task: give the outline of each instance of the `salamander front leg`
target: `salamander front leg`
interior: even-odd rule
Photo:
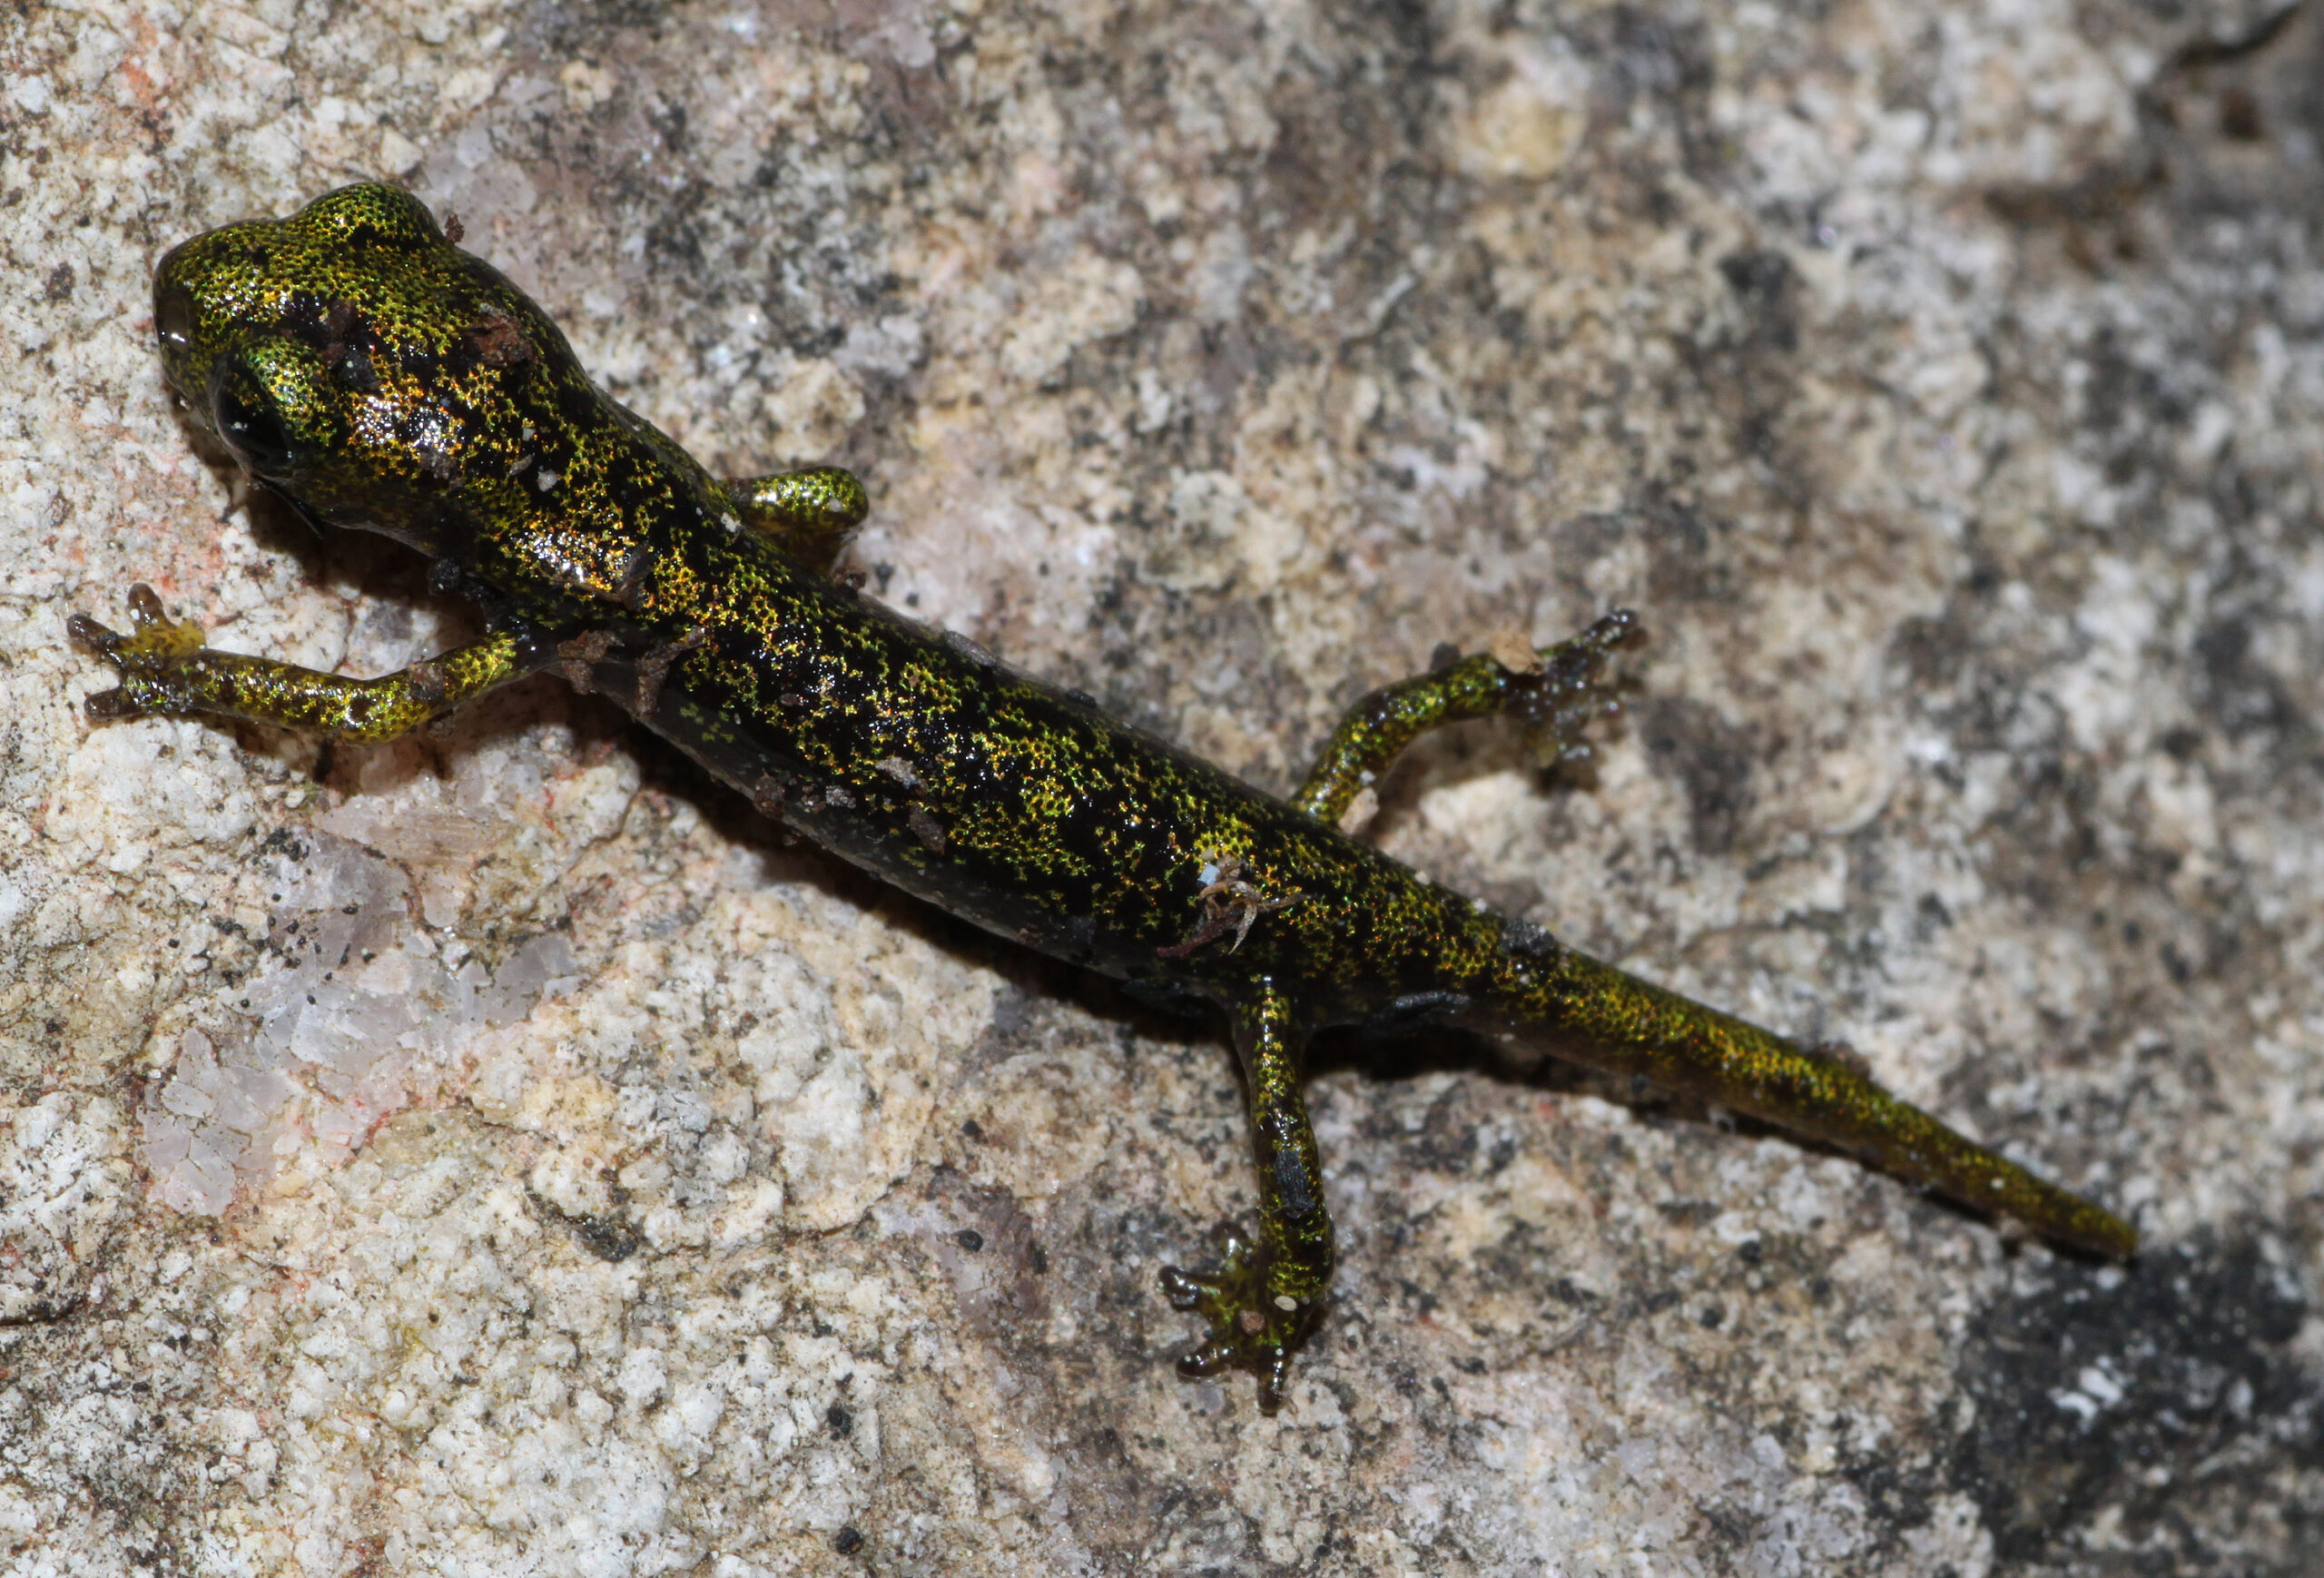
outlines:
[[[259,722],[352,743],[379,743],[409,733],[478,695],[537,671],[545,660],[526,660],[515,637],[501,634],[371,680],[330,675],[270,659],[208,649],[196,625],[169,620],[153,588],[140,583],[129,593],[133,629],[123,636],[79,613],[67,621],[71,640],[101,655],[120,671],[121,685],[88,697],[87,715],[97,720],[161,715],[204,714]]]
[[[743,523],[809,568],[827,574],[852,531],[868,515],[869,498],[861,481],[848,470],[826,467],[730,481],[726,485]]]
[[[1334,1230],[1324,1202],[1318,1150],[1300,1088],[1300,1062],[1308,1033],[1289,997],[1269,982],[1236,1011],[1234,1035],[1246,1077],[1260,1182],[1260,1228],[1256,1244],[1233,1234],[1225,1243],[1226,1263],[1214,1275],[1196,1276],[1170,1267],[1162,1273],[1162,1287],[1176,1308],[1199,1311],[1210,1324],[1208,1341],[1178,1361],[1179,1374],[1194,1378],[1241,1367],[1258,1376],[1260,1408],[1271,1415],[1281,1405],[1292,1356],[1318,1323],[1325,1306],[1334,1264]]]
[[[1509,712],[1521,717],[1536,734],[1546,764],[1576,765],[1592,754],[1583,734],[1590,723],[1621,710],[1607,671],[1610,653],[1643,634],[1633,612],[1617,609],[1566,642],[1534,651],[1515,636],[1512,650],[1502,648],[1444,663],[1432,673],[1376,689],[1357,702],[1344,717],[1291,804],[1326,823],[1337,824],[1362,790],[1384,774],[1398,754],[1420,735],[1441,725]]]

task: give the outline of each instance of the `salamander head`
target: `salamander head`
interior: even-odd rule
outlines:
[[[418,199],[392,188],[369,183],[330,192],[288,219],[241,222],[193,238],[165,255],[154,278],[154,320],[168,380],[196,425],[215,435],[252,476],[317,518],[385,531],[428,552],[458,552],[476,532],[538,517],[545,501],[538,478],[571,470],[570,455],[612,419],[556,328],[504,276],[452,244]]]

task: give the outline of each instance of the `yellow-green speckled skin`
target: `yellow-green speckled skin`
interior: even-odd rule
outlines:
[[[257,479],[315,519],[389,533],[437,559],[438,586],[473,597],[488,616],[487,640],[392,676],[361,682],[206,649],[142,590],[127,637],[80,618],[73,632],[122,668],[122,688],[92,700],[97,716],[194,711],[261,719],[360,740],[389,737],[496,684],[549,667],[610,696],[780,820],[862,867],[991,931],[1158,994],[1225,1009],[1247,1071],[1261,1179],[1260,1230],[1216,1277],[1167,1276],[1172,1297],[1210,1317],[1211,1339],[1183,1368],[1252,1367],[1272,1407],[1292,1353],[1322,1315],[1334,1260],[1315,1141],[1298,1090],[1300,1050],[1318,1024],[1452,1021],[1703,1097],[1861,1153],[1889,1171],[2105,1255],[2132,1251],[2132,1229],[1886,1095],[1850,1064],[1642,983],[1416,874],[1334,828],[1348,801],[1413,734],[1450,718],[1519,711],[1571,751],[1581,723],[1604,709],[1600,668],[1630,627],[1625,615],[1542,655],[1537,673],[1480,656],[1377,694],[1351,714],[1295,803],[1283,802],[855,593],[823,573],[865,500],[844,471],[725,484],[589,382],[556,325],[501,275],[450,242],[416,199],[369,184],[328,194],[289,220],[248,222],[196,237],[165,257],[155,287],[166,374],[192,421],[217,433]]]

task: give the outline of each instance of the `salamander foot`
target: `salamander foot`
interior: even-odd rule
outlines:
[[[1177,1360],[1177,1373],[1187,1378],[1209,1377],[1230,1368],[1247,1370],[1258,1377],[1258,1403],[1263,1413],[1272,1415],[1283,1405],[1292,1356],[1319,1322],[1325,1301],[1320,1297],[1303,1299],[1270,1289],[1267,1261],[1260,1247],[1230,1229],[1222,1236],[1226,1262],[1216,1273],[1196,1276],[1170,1266],[1161,1272],[1162,1289],[1177,1309],[1199,1312],[1210,1325],[1208,1341]]]
[[[122,685],[89,695],[84,705],[91,719],[134,717],[172,710],[176,696],[169,679],[188,659],[203,649],[202,632],[192,621],[170,621],[155,591],[141,582],[128,594],[133,629],[126,636],[116,632],[86,615],[76,613],[68,619],[67,633],[73,642],[98,654],[121,672]]]
[[[1521,721],[1538,764],[1571,774],[1587,783],[1596,752],[1585,734],[1593,723],[1620,716],[1625,709],[1621,684],[1610,671],[1610,657],[1620,649],[1644,640],[1644,629],[1633,613],[1620,609],[1599,619],[1580,636],[1536,654],[1529,666],[1497,656],[1512,679],[1509,710]]]

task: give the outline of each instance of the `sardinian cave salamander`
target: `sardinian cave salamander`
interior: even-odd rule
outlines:
[[[328,193],[289,219],[237,223],[184,242],[158,266],[153,317],[169,384],[257,482],[310,520],[382,532],[433,558],[433,585],[482,607],[484,638],[380,678],[355,679],[214,649],[137,586],[125,636],[76,615],[69,633],[119,669],[120,685],[88,700],[94,719],[192,713],[249,719],[358,743],[392,739],[490,689],[547,669],[613,699],[778,821],[881,878],[992,932],[1157,995],[1212,1005],[1228,1021],[1246,1078],[1259,1182],[1258,1226],[1210,1273],[1163,1272],[1169,1299],[1208,1321],[1207,1339],[1178,1363],[1187,1376],[1251,1369],[1266,1409],[1279,1405],[1292,1356],[1324,1313],[1334,1238],[1301,1087],[1303,1049],[1319,1025],[1455,1026],[1696,1096],[1856,1154],[1877,1168],[2099,1256],[2131,1256],[2135,1230],[1880,1090],[1841,1050],[1793,1041],[1636,979],[1417,874],[1337,830],[1344,811],[1414,736],[1443,722],[1510,712],[1567,754],[1612,705],[1609,656],[1636,628],[1618,611],[1558,646],[1469,656],[1370,695],[1348,712],[1296,794],[1281,801],[857,593],[830,572],[868,501],[854,476],[827,468],[724,482],[590,382],[557,327],[497,271],[459,249],[413,196],[370,183]]]

